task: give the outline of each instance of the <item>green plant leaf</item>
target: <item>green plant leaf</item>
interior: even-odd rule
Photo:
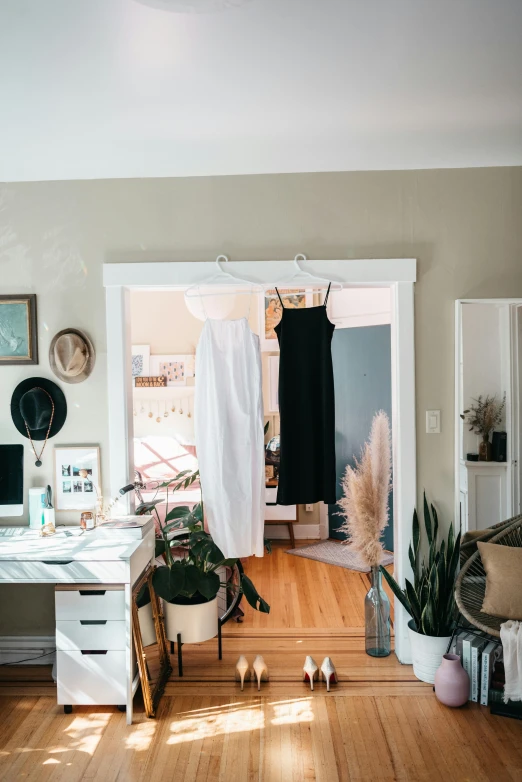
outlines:
[[[423,495],[424,517],[425,527],[429,544],[431,545],[433,539],[432,528],[432,524],[430,514],[425,491]]]
[[[203,522],[204,515],[203,514],[203,504],[200,502],[194,506],[192,510],[192,514],[199,522]]]
[[[160,538],[156,538],[155,541],[155,557],[159,557],[163,555],[165,553],[166,543],[165,545],[165,540]]]
[[[148,514],[152,513],[155,509],[157,505],[162,504],[165,500],[157,500],[157,501],[142,503],[138,505],[135,509],[135,514],[139,516]]]
[[[258,593],[253,583],[244,573],[241,577],[241,588],[249,604],[255,609],[263,613],[270,613],[270,607]]]
[[[183,594],[191,598],[198,590],[200,571],[194,564],[189,564],[184,566],[185,578],[183,588]]]
[[[185,569],[180,562],[174,562],[171,568],[164,566],[158,567],[154,572],[152,577],[154,590],[158,596],[164,599],[168,602],[172,602],[175,597],[180,594],[183,590],[185,579]]]
[[[421,610],[419,601],[413,586],[410,581],[406,579],[405,582],[405,591],[408,598],[409,604],[411,609],[411,613],[417,627],[421,626],[420,625],[421,617]]]
[[[166,514],[165,518],[165,522],[169,522],[175,520],[184,519],[191,515],[191,509],[187,506],[177,506],[172,509]]]
[[[199,572],[198,586],[197,588],[200,593],[209,600],[212,600],[218,593],[220,586],[220,580],[216,573],[212,572],[208,573],[203,573]]]
[[[394,594],[401,603],[409,615],[414,619],[413,613],[406,594],[400,587],[391,574],[381,565],[380,568],[380,572],[387,582],[392,590]]]

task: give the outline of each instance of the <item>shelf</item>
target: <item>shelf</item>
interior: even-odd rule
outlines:
[[[504,462],[492,461],[488,462],[482,461],[472,461],[464,460],[464,465],[468,468],[490,469],[502,467],[503,468],[507,468],[509,462]]]

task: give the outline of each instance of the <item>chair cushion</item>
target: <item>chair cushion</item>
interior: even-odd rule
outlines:
[[[486,590],[482,608],[483,612],[496,617],[522,621],[522,548],[492,543],[485,543],[478,541],[478,547],[486,575]]]

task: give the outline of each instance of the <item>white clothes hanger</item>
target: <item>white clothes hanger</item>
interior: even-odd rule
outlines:
[[[299,253],[294,258],[293,263],[297,270],[290,276],[274,284],[277,287],[282,287],[310,288],[310,280],[322,284],[321,286],[314,285],[312,290],[317,291],[323,290],[330,285],[330,292],[343,290],[343,285],[339,282],[318,276],[307,271],[300,266],[300,261],[307,261],[305,254]]]
[[[189,298],[228,295],[227,287],[233,287],[240,283],[247,286],[246,290],[237,289],[229,292],[236,295],[251,294],[257,292],[264,292],[264,287],[249,280],[234,275],[229,272],[224,270],[220,262],[222,260],[228,264],[229,260],[227,256],[223,255],[218,255],[215,262],[218,271],[209,277],[200,282],[191,285],[185,292],[185,297]],[[213,284],[217,285],[217,290],[208,292],[201,292],[201,287],[206,287]]]

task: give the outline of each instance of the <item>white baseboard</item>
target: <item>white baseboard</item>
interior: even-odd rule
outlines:
[[[11,663],[9,664],[44,665],[54,664],[55,660],[55,656],[56,641],[55,636],[0,636],[0,664]]]
[[[320,539],[320,524],[299,524],[294,524],[293,528],[295,539]],[[273,525],[265,526],[265,537],[271,539],[289,539],[289,534],[287,525],[283,523],[282,525]]]

